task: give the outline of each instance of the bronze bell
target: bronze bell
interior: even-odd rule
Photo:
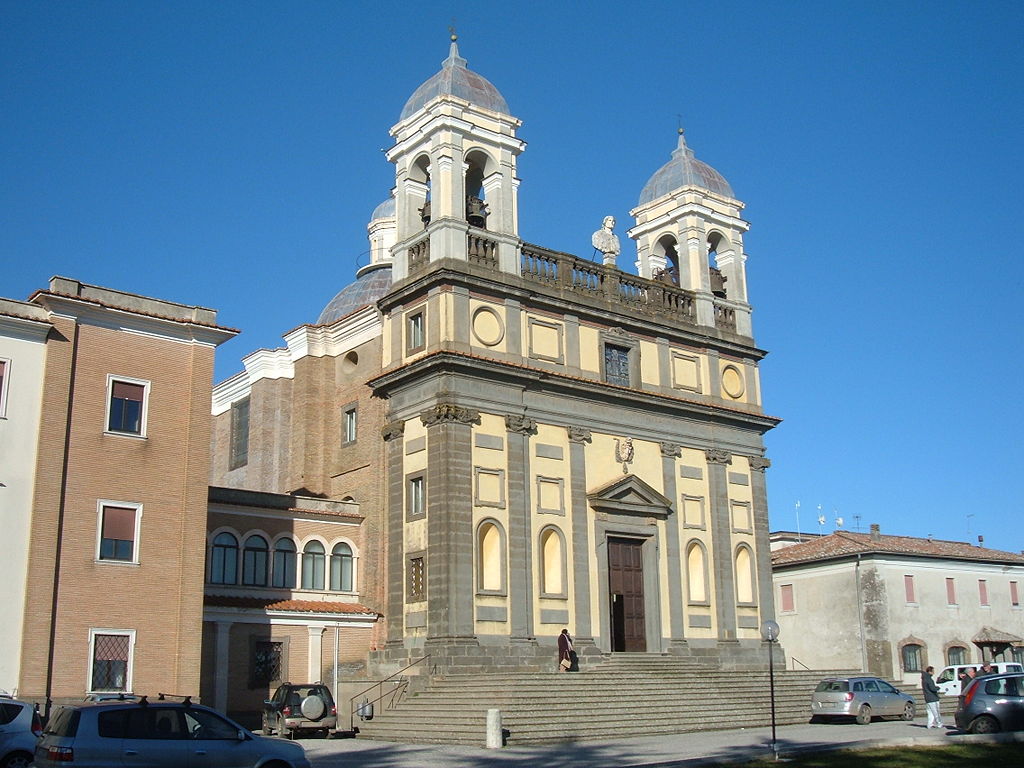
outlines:
[[[466,220],[472,226],[480,228],[486,228],[486,219],[488,215],[487,205],[484,201],[477,197],[471,195],[466,198]]]
[[[431,204],[429,200],[425,202],[424,206],[419,209],[418,210],[420,214],[422,222],[425,226],[430,223],[431,219]]]
[[[725,282],[727,281],[727,277],[717,268],[709,267],[710,277],[710,286],[712,294],[720,298],[726,298]]]

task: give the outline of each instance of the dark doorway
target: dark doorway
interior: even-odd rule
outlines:
[[[646,652],[643,577],[642,540],[608,537],[608,556],[611,633],[611,651],[616,652]]]

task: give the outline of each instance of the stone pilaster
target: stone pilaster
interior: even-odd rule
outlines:
[[[728,451],[717,449],[706,449],[705,454],[708,470],[710,515],[712,534],[712,573],[715,586],[715,606],[719,640],[735,640],[737,626],[735,606],[736,599],[734,570],[731,541],[731,527],[727,473],[732,457]]]
[[[387,611],[387,641],[389,645],[402,643],[404,636],[404,593],[405,575],[404,552],[404,421],[391,421],[382,428],[381,435],[385,442],[387,497],[387,509],[386,526],[389,543],[387,561],[388,582]]]
[[[677,483],[676,459],[681,456],[681,447],[677,444],[663,441],[660,445],[662,458],[664,495],[672,501],[673,513],[666,518],[666,552],[668,575],[670,626],[669,645],[670,651],[685,646],[684,613],[684,600],[682,587],[683,573],[680,549],[680,511]]]
[[[749,463],[755,537],[756,559],[756,572],[758,583],[758,601],[761,620],[775,617],[774,597],[770,559],[769,525],[765,475],[765,470],[772,464],[768,458],[754,456],[747,459]]]
[[[569,462],[571,497],[571,541],[574,583],[575,642],[577,653],[582,654],[583,645],[593,645],[594,629],[592,625],[590,586],[590,557],[592,548],[589,540],[586,461],[586,444],[592,442],[591,430],[570,424],[567,428],[569,443]]]
[[[531,418],[520,415],[506,415],[505,422],[507,432],[508,460],[508,484],[509,488],[508,511],[509,528],[508,533],[510,631],[512,640],[528,639],[534,637],[533,618],[533,548],[532,543],[530,489],[531,485],[530,436],[537,433],[536,422]]]

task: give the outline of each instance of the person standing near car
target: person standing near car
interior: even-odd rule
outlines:
[[[940,728],[944,727],[940,717],[939,706],[940,699],[939,690],[933,678],[934,667],[928,666],[921,676],[921,682],[927,713],[927,728]]]

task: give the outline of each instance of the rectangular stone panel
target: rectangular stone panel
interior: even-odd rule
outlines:
[[[542,609],[540,613],[540,620],[542,624],[559,624],[563,625],[568,623],[569,618],[569,614],[568,610],[549,609]]]
[[[703,479],[703,468],[684,465],[680,466],[680,467],[680,477],[688,479]]]
[[[749,485],[749,479],[747,475],[743,473],[729,472],[728,475],[728,480],[730,484],[740,485],[745,486]]]
[[[711,617],[708,615],[690,615],[688,623],[691,628],[705,628],[710,629],[712,625]]]
[[[426,626],[427,620],[427,616],[425,611],[416,611],[405,614],[405,624],[406,628],[421,628]]]
[[[543,513],[564,515],[564,481],[560,478],[552,478],[537,476],[537,486],[538,512]]]
[[[488,621],[507,622],[507,608],[502,606],[479,606],[477,609],[477,621]]]
[[[475,434],[475,446],[483,449],[502,450],[504,446],[504,440],[501,436],[482,434]]]
[[[421,436],[416,438],[411,439],[406,442],[405,451],[407,455],[416,453],[426,449],[426,436]]]
[[[542,458],[547,458],[559,460],[563,460],[563,450],[561,446],[537,443],[536,448],[536,456]]]
[[[701,389],[700,370],[700,362],[697,356],[685,354],[673,351],[671,360],[672,382],[673,388],[700,393]]]
[[[705,513],[705,502],[703,497],[684,495],[681,497],[683,524],[685,528],[689,528],[704,529],[706,526]]]
[[[528,321],[528,347],[529,357],[536,359],[560,363],[564,362],[563,351],[563,326],[559,323],[546,321],[531,317]]]
[[[481,467],[474,467],[474,488],[475,494],[474,503],[478,506],[505,508],[505,475],[504,470]]]
[[[738,627],[746,629],[755,629],[759,628],[758,618],[755,616],[738,616]]]

